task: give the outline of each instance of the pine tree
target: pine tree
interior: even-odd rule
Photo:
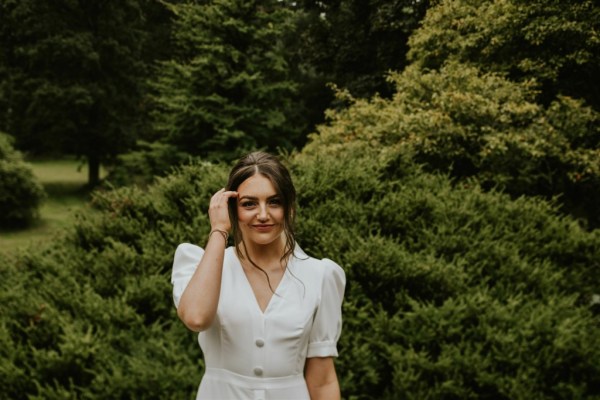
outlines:
[[[174,39],[176,56],[171,60],[160,63],[154,83],[154,126],[163,141],[175,144],[186,152],[211,158],[226,159],[233,158],[251,148],[265,148],[290,147],[300,131],[289,120],[294,114],[293,96],[297,86],[289,77],[288,51],[284,45],[284,37],[293,27],[291,10],[278,1],[219,0],[202,4],[192,3],[171,6],[175,16]]]
[[[144,38],[142,0],[73,1],[63,0],[43,2],[33,0],[13,1],[0,1],[0,45],[3,57],[0,61],[0,89],[3,100],[0,104],[0,127],[16,137],[19,148],[38,153],[58,152],[75,154],[88,160],[89,166],[89,183],[93,186],[99,181],[99,164],[130,148],[135,138],[136,116],[140,107],[140,78],[143,74],[144,66],[140,59]]]

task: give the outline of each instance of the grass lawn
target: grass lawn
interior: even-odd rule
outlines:
[[[77,212],[85,212],[90,209],[87,204],[89,194],[85,187],[87,180],[87,165],[82,165],[79,161],[72,159],[62,159],[60,160],[36,160],[30,161],[34,172],[43,185],[48,196],[40,208],[40,219],[32,226],[26,229],[18,230],[0,230],[0,252],[9,252],[19,249],[25,248],[29,245],[42,246],[60,235],[64,228],[71,226],[75,220]]]

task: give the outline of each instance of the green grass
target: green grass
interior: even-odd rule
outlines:
[[[87,166],[74,159],[62,159],[58,160],[36,160],[30,161],[34,173],[43,185],[48,196],[40,208],[40,218],[30,228],[17,230],[0,230],[0,252],[8,253],[23,249],[30,245],[37,246],[44,246],[48,244],[65,230],[72,226],[76,219],[77,213],[93,211],[88,204],[89,192],[86,188],[87,178]]]

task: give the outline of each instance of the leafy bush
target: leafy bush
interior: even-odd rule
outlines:
[[[456,186],[446,177],[421,171],[404,152],[369,145],[367,141],[354,140],[338,146],[325,144],[326,138],[317,137],[301,152],[287,158],[299,191],[299,241],[306,251],[318,257],[328,256],[343,265],[348,278],[338,370],[345,399],[411,398],[547,398],[600,396],[600,339],[596,333],[600,316],[589,307],[591,297],[600,290],[598,270],[599,231],[587,232],[571,219],[557,216],[555,208],[541,201],[482,191],[475,183]],[[192,398],[201,375],[200,352],[192,334],[178,321],[172,302],[169,281],[173,252],[179,242],[204,243],[209,227],[206,211],[211,194],[225,183],[228,165],[197,164],[185,167],[144,190],[132,188],[96,194],[94,201],[101,214],[83,215],[70,235],[48,251],[28,250],[0,267],[0,350],[3,360],[0,390],[10,398]]]
[[[190,155],[178,150],[175,146],[159,142],[152,143],[141,141],[137,143],[136,149],[125,154],[117,156],[116,161],[110,166],[108,175],[105,180],[112,185],[117,187],[135,184],[142,186],[146,186],[153,181],[155,177],[165,176],[172,172],[172,169],[190,159]]]
[[[599,315],[590,308],[590,301],[600,290],[599,268],[600,236],[598,231],[587,232],[571,219],[557,216],[557,209],[543,201],[524,198],[515,200],[496,192],[484,192],[473,181],[455,186],[446,177],[419,172],[402,152],[374,146],[368,141],[369,135],[356,135],[364,141],[351,140],[344,144],[330,144],[331,137],[316,136],[295,160],[294,169],[301,193],[315,193],[307,199],[303,195],[300,226],[301,242],[308,252],[338,260],[346,269],[348,284],[344,308],[345,324],[339,363],[343,388],[348,398],[415,398],[570,398],[600,396],[598,337],[595,333]]]
[[[3,280],[0,298],[0,340],[6,345],[0,351],[0,357],[11,362],[1,364],[0,392],[12,399],[39,398],[93,398],[178,399],[191,397],[198,383],[200,368],[199,351],[191,333],[177,321],[171,297],[169,279],[174,247],[181,241],[201,241],[207,233],[208,224],[199,204],[208,202],[215,181],[222,182],[224,178],[217,167],[201,166],[188,170],[191,174],[163,179],[160,184],[145,191],[133,188],[125,188],[117,192],[98,192],[93,202],[104,212],[99,216],[83,215],[68,238],[57,240],[56,247],[43,251],[27,250],[15,259],[1,263],[0,275]]]
[[[338,95],[352,104],[346,109],[329,113],[330,124],[320,128],[321,140],[328,145],[337,146],[355,140],[368,142],[370,146],[387,148],[394,147],[410,156],[428,170],[448,173],[458,181],[475,179],[486,189],[498,188],[516,197],[523,195],[544,197],[550,199],[557,197],[564,211],[578,217],[592,228],[600,226],[600,216],[596,206],[600,201],[600,115],[580,102],[567,97],[560,97],[547,109],[535,103],[532,88],[511,82],[499,75],[481,72],[475,68],[455,63],[449,63],[439,70],[424,73],[415,66],[389,76],[396,86],[397,93],[393,99],[354,100],[342,92]]]
[[[38,208],[45,195],[43,188],[34,176],[30,167],[24,162],[20,153],[14,150],[11,138],[7,135],[0,132],[0,226],[22,226],[31,223],[38,215]]]
[[[498,2],[463,0],[443,0],[437,2],[429,9],[420,29],[416,30],[409,40],[409,59],[422,68],[437,69],[450,60],[475,66],[484,71],[493,71],[507,74],[514,81],[524,81],[535,79],[539,84],[539,99],[547,105],[560,94],[584,100],[596,110],[600,112],[600,97],[593,82],[600,65],[600,42],[597,36],[600,18],[600,9],[593,0],[565,0],[558,2],[550,0],[511,0]]]

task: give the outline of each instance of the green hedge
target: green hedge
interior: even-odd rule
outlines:
[[[340,146],[325,145],[315,136],[311,145],[287,159],[299,190],[299,241],[306,251],[316,256],[333,258],[343,266],[348,278],[338,370],[345,399],[600,398],[600,338],[597,334],[600,316],[590,305],[593,294],[600,292],[598,265],[600,241],[599,231],[585,232],[574,220],[558,216],[556,208],[541,200],[513,199],[496,192],[483,192],[476,184],[453,186],[448,177],[422,172],[407,155],[352,141]],[[211,194],[225,183],[228,166],[201,163],[183,168],[143,191],[131,187],[95,195],[94,202],[100,215],[82,216],[68,237],[47,251],[31,249],[1,263],[0,278],[0,392],[10,399],[97,398],[173,399],[192,398],[199,382],[203,363],[194,337],[178,320],[172,303],[169,279],[173,253],[178,243],[185,241],[203,244],[209,227],[206,210]]]
[[[33,174],[32,170],[23,160],[21,154],[12,147],[12,138],[0,131],[0,226],[5,227],[23,226],[29,224],[38,217],[38,209],[45,196],[43,188]]]

